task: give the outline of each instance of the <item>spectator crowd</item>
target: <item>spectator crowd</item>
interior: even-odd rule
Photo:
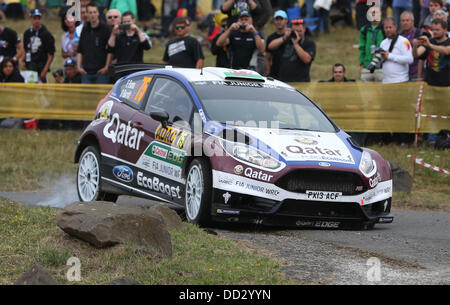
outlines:
[[[55,38],[46,26],[41,2],[27,0],[29,9],[25,13],[19,1],[0,2],[0,19],[19,19],[29,15],[30,26],[22,35],[0,23],[0,55],[1,65],[0,78],[2,82],[24,82],[29,77],[22,72],[34,73],[37,81],[46,83],[50,73],[58,83],[81,83],[106,84],[111,82],[108,72],[110,64],[124,65],[143,63],[144,52],[152,48],[152,39],[168,39],[161,62],[179,67],[201,68],[204,64],[205,43],[191,35],[193,21],[207,33],[206,38],[211,53],[216,56],[216,66],[237,69],[250,69],[282,81],[291,82],[311,82],[310,72],[318,51],[313,37],[318,33],[329,33],[329,21],[332,26],[341,23],[347,26],[356,26],[359,31],[359,51],[360,81],[368,82],[399,83],[424,79],[431,86],[450,86],[450,42],[448,28],[448,16],[449,0],[383,0],[376,6],[368,6],[366,0],[304,0],[300,9],[297,1],[265,0],[213,0],[211,13],[201,19],[196,12],[197,0],[182,1],[162,0],[160,33],[151,33],[156,26],[152,23],[156,10],[151,0],[137,0],[81,1],[79,21],[64,2],[60,9],[61,25],[64,32],[61,38],[61,55],[56,55]],[[326,82],[339,82],[356,81],[345,76],[346,68],[337,62],[331,69],[331,79]],[[62,68],[50,71],[55,56],[62,56],[64,63]],[[265,25],[273,20],[276,32],[266,34]],[[393,16],[387,16],[387,6],[392,6]],[[353,25],[353,9],[356,17]]]

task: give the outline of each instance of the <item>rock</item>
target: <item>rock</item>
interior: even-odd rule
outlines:
[[[35,264],[31,269],[26,272],[18,279],[16,281],[13,285],[58,285],[57,281],[53,278],[49,272],[39,264]]]
[[[184,224],[181,219],[179,215],[174,211],[171,209],[159,204],[156,204],[150,208],[150,210],[161,215],[163,218],[167,226],[169,231],[174,229],[177,230],[181,230],[184,228]]]
[[[398,164],[389,162],[391,167],[392,172],[393,186],[393,191],[395,192],[402,191],[408,193],[410,193],[412,188],[413,182],[413,178],[409,173],[409,172],[404,169]]]
[[[109,285],[142,285],[142,284],[138,282],[131,278],[118,278],[120,279],[116,279],[110,282]]]
[[[121,243],[133,242],[145,247],[153,252],[161,253],[164,256],[172,256],[172,250],[171,238],[166,224],[162,216],[154,211],[140,207],[118,205],[107,202],[102,202],[98,201],[86,203],[76,202],[65,207],[57,216],[57,225],[68,234],[75,237],[88,242],[93,245],[100,248],[115,245]]]

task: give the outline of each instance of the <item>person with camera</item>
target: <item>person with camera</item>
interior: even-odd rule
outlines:
[[[47,74],[49,71],[51,63],[53,62],[55,50],[55,41],[52,35],[42,23],[42,14],[39,9],[35,9],[30,12],[31,24],[32,24],[31,28],[25,31],[23,40],[25,51],[25,56],[22,56],[21,63],[21,69],[23,70],[25,65],[27,70],[29,70],[37,72],[41,82],[46,84],[47,80]]]
[[[286,12],[282,10],[279,10],[275,12],[273,17],[276,28],[276,31],[268,36],[266,44],[266,75],[278,79],[279,76],[280,62],[282,53],[284,50],[284,44],[279,47],[275,50],[270,49],[269,46],[272,41],[279,38],[282,38],[285,34],[287,28],[287,24],[289,20]]]
[[[312,40],[305,36],[306,27],[304,23],[303,19],[294,19],[292,22],[291,28],[286,28],[283,36],[271,41],[268,47],[271,51],[277,50],[280,48],[284,48],[284,49],[280,57],[279,80],[286,82],[310,82],[310,69],[316,53],[316,45]]]
[[[83,27],[80,37],[80,41],[78,47],[77,61],[78,69],[82,76],[82,83],[109,84],[108,69],[112,56],[108,54],[107,44],[111,33],[111,30],[109,26],[101,22],[99,18],[99,12],[97,4],[90,2],[87,7],[88,21]]]
[[[236,69],[250,69],[250,61],[256,49],[257,50],[262,53],[265,51],[264,43],[260,35],[256,30],[252,23],[252,18],[248,12],[249,11],[242,11],[237,22],[233,23],[218,39],[216,44],[220,47],[229,46],[231,55],[231,68]]]
[[[113,51],[118,64],[137,63],[143,63],[143,50],[149,50],[152,46],[150,39],[135,23],[136,22],[135,17],[132,12],[128,11],[123,14],[122,19],[122,24],[116,24],[113,29],[110,37],[108,43],[109,48]]]
[[[413,63],[414,59],[412,55],[412,49],[408,39],[398,34],[397,33],[397,26],[393,17],[386,17],[384,21],[384,31],[387,37],[381,43],[379,48],[383,50],[380,53],[383,58],[382,68],[383,72],[383,83],[397,83],[409,81],[409,65]]]
[[[163,58],[164,64],[169,64],[176,67],[193,68],[199,69],[203,67],[204,57],[201,46],[197,39],[191,36],[189,33],[191,22],[188,17],[176,17],[173,23],[176,37],[167,43]]]
[[[359,44],[359,60],[361,72],[361,81],[366,82],[381,82],[383,78],[383,73],[381,68],[379,65],[381,58],[375,56],[375,52],[385,37],[381,23],[381,12],[380,8],[375,6],[372,10],[374,15],[370,23],[363,26],[360,31]],[[375,62],[373,64],[372,61],[375,58]]]
[[[432,22],[432,29],[433,39],[425,35],[421,36],[413,41],[413,53],[414,57],[426,60],[425,80],[428,85],[437,86],[450,86],[450,39],[446,35],[448,27],[447,22],[441,19],[434,19]]]

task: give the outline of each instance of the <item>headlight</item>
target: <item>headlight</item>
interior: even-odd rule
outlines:
[[[272,170],[279,169],[283,164],[271,156],[251,146],[240,143],[236,143],[225,141],[223,141],[223,146],[227,153],[243,161],[265,168]]]
[[[374,175],[376,171],[376,164],[369,153],[365,151],[363,151],[362,156],[359,167],[360,171],[367,177],[370,177]]]

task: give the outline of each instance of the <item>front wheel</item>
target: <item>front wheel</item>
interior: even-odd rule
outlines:
[[[202,225],[206,225],[210,219],[210,214],[212,186],[211,168],[206,159],[198,158],[192,161],[189,167],[187,178],[185,196],[185,207],[186,217],[189,222]]]
[[[80,201],[84,202],[95,201],[108,201],[115,202],[119,195],[107,193],[101,191],[101,159],[97,147],[93,146],[89,146],[84,149],[80,158],[77,174],[77,190]]]

